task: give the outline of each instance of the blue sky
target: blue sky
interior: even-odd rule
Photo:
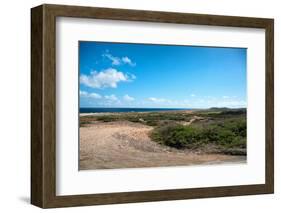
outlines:
[[[112,43],[79,41],[80,101],[80,107],[150,107],[181,108],[238,107],[246,107],[246,54],[247,50],[244,48],[223,48],[191,46],[162,45],[140,44]]]

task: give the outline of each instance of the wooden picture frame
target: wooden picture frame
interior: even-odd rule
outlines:
[[[274,19],[239,17],[162,12],[134,10],[101,8],[73,6],[53,5],[45,4],[31,9],[31,126],[31,204],[44,208],[108,204],[142,202],[172,200],[229,196],[261,194],[274,193],[274,81]],[[265,184],[200,188],[184,189],[159,190],[155,191],[140,191],[116,193],[112,193],[60,196],[56,196],[56,78],[56,17],[88,18],[118,20],[185,24],[258,28],[265,29],[266,39],[266,74],[266,118],[265,122],[266,126],[266,153]]]

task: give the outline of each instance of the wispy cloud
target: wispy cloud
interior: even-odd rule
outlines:
[[[113,66],[114,65],[120,65],[121,63],[121,61],[119,57],[115,57],[108,53],[106,53],[102,55],[104,57],[110,60],[111,60]]]
[[[193,94],[190,94],[191,97],[195,97],[197,95]]]
[[[166,99],[160,98],[151,97],[149,98],[148,99],[148,100],[155,103],[160,103],[169,102],[171,101]]]
[[[123,99],[128,102],[134,101],[136,99],[132,97],[126,94],[126,95],[123,96]]]
[[[102,96],[96,93],[90,93],[89,96],[91,98],[98,99],[102,98]]]
[[[104,98],[110,101],[118,101],[119,100],[116,96],[112,94],[113,95],[108,95],[104,96]]]
[[[97,99],[101,99],[102,97],[102,96],[96,93],[89,93],[85,91],[80,91],[80,97],[83,97]]]
[[[122,57],[122,62],[125,64],[129,64],[131,66],[136,66],[136,64],[137,63],[133,62],[132,61],[129,57],[125,56],[126,57]]]
[[[80,90],[80,97],[87,97],[88,93],[89,92],[83,91]]]
[[[113,94],[109,95],[105,95],[103,96],[99,94],[95,93],[89,93],[85,91],[80,91],[80,101],[84,103],[90,103],[91,105],[100,106],[108,106],[113,105],[111,104],[117,105],[121,104],[121,100],[115,95]]]
[[[108,88],[106,87],[113,88],[117,88],[118,83],[123,82],[127,82],[131,81],[136,78],[134,75],[130,74],[126,74],[113,68],[108,68],[108,69],[100,71],[101,72],[94,71],[89,74],[91,75],[87,75],[83,74],[80,76],[80,83],[86,86],[93,88]]]
[[[176,100],[160,97],[162,98],[155,97],[151,97],[143,99],[137,100],[133,97],[127,94],[118,97],[114,94],[108,94],[103,96],[97,93],[91,93],[86,91],[80,90],[80,96],[81,100],[86,100],[93,105],[98,106],[115,106],[124,107],[133,106],[140,107],[138,106],[155,107],[164,107],[187,108],[200,108],[219,107],[223,107],[238,108],[247,106],[247,102],[244,100],[234,99],[230,97],[225,100],[222,96],[219,98],[212,98],[214,97],[206,98],[195,98],[187,100],[186,99],[180,100],[181,99]]]
[[[246,107],[247,104],[246,101],[240,100],[230,100],[228,101],[219,101],[217,104],[218,106],[223,107]]]
[[[191,105],[195,108],[200,108],[219,107],[227,107],[234,108],[245,107],[247,106],[247,102],[246,101],[242,99],[234,98],[234,96],[229,96],[213,97],[209,96],[211,97],[205,97],[204,99],[200,98],[193,99],[190,101]]]
[[[230,96],[226,99],[221,96],[221,98],[215,98],[210,96],[210,97],[199,98],[195,98],[179,100],[175,100],[164,98],[158,98],[154,97],[146,98],[147,102],[144,102],[145,105],[153,104],[149,106],[166,107],[174,107],[185,108],[190,107],[195,108],[199,108],[220,107],[228,107],[233,108],[246,107],[247,103],[246,101],[240,99],[234,99]]]
[[[111,54],[107,52],[108,53],[103,54],[102,56],[110,60],[112,64],[112,65],[119,66],[117,65],[127,64],[131,66],[136,66],[136,63],[132,61],[133,60],[128,57],[129,56],[120,57],[114,56]]]

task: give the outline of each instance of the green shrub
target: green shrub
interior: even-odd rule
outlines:
[[[97,117],[98,122],[99,121],[108,122],[116,121],[119,119],[117,117],[113,116],[99,116],[101,117]]]
[[[151,135],[152,139],[160,142],[168,146],[169,146],[180,149],[181,148],[194,148],[199,141],[200,143],[201,131],[199,128],[195,128],[190,126],[174,125],[167,125],[165,126],[156,128],[152,133]]]
[[[179,149],[187,148],[190,149],[194,149],[202,147],[211,144],[219,149],[225,150],[226,149],[233,149],[240,148],[238,149],[246,148],[246,121],[242,119],[232,119],[202,127],[199,126],[167,125],[155,128],[150,135],[153,140],[166,145],[172,147]]]

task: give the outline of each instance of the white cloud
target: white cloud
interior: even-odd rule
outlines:
[[[104,54],[101,56],[108,58],[110,61],[111,59],[112,65],[120,65],[121,63],[121,59],[119,57],[115,57],[108,53]]]
[[[228,96],[223,96],[223,99],[228,99],[230,97]]]
[[[194,94],[189,95],[192,97],[193,97],[197,96]]]
[[[118,99],[115,95],[111,94],[113,95],[106,95],[105,98],[106,99],[110,101],[118,101]]]
[[[132,97],[126,94],[126,95],[123,96],[123,99],[126,101],[131,102],[129,101],[133,101],[136,100]]]
[[[96,93],[91,93],[84,91],[80,91],[80,99],[81,103],[85,103],[88,105],[90,104],[94,106],[116,106],[121,104],[121,102],[118,97],[113,94],[109,95],[102,96]]]
[[[122,57],[122,62],[125,64],[129,64],[130,66],[134,66],[137,64],[133,62],[132,61],[129,57],[125,56],[126,57]]]
[[[80,95],[81,97],[85,97],[89,94],[85,91],[81,91],[80,89]]]
[[[152,97],[148,98],[146,103],[143,104],[151,106],[167,107],[184,108],[188,107],[195,108],[199,108],[220,107],[228,107],[233,108],[246,107],[247,103],[243,100],[236,100],[229,97],[227,99],[221,98],[222,99],[208,98],[195,98],[187,100],[173,100],[162,98],[161,98]]]
[[[149,99],[148,97],[148,100],[155,103],[159,103],[170,102],[169,100],[161,98],[150,97]]]
[[[152,107],[163,107],[180,108],[184,108],[192,106],[190,100],[174,100],[162,98],[150,97],[151,98],[147,98],[146,101],[143,101],[143,105],[149,106]]]
[[[127,82],[132,80],[136,78],[133,74],[129,75],[117,70],[112,68],[108,68],[108,69],[100,71],[101,72],[94,71],[89,74],[91,75],[87,75],[83,74],[80,76],[80,83],[85,85],[89,87],[96,88],[105,88],[109,87],[112,88],[116,88],[118,83],[121,82]]]
[[[85,91],[81,91],[80,89],[80,97],[92,98],[97,99],[101,99],[102,97],[102,96],[96,93],[89,93]]]
[[[131,66],[135,66],[137,64],[135,63],[127,56],[121,57],[122,58],[115,56],[114,56],[107,52],[109,52],[110,51],[105,51],[108,53],[103,54],[102,56],[110,60],[112,64],[112,65],[119,66],[117,65],[127,64]]]
[[[246,107],[247,104],[246,101],[239,100],[235,101],[237,100],[230,100],[228,101],[224,101],[218,102],[217,106],[218,104],[218,106],[229,107]]]
[[[99,99],[103,97],[102,96],[96,93],[90,93],[89,96],[91,98]]]

